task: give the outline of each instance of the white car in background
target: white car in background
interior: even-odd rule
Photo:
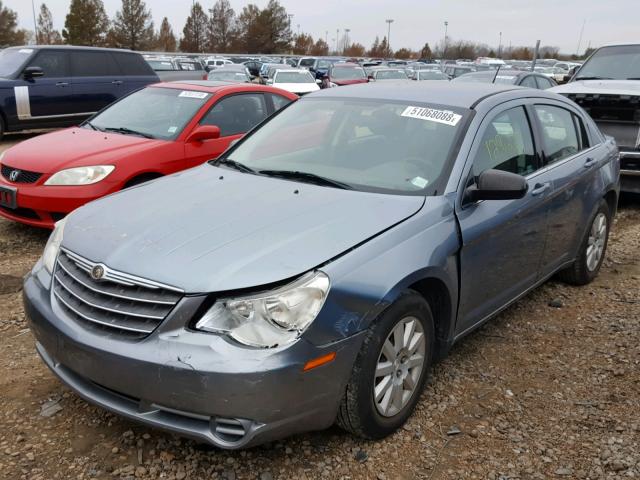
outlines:
[[[278,69],[273,74],[273,78],[267,80],[267,84],[296,94],[301,96],[302,95],[316,91],[320,89],[318,82],[308,70],[304,69]]]

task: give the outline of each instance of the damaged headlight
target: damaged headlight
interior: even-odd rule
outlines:
[[[197,323],[195,329],[224,334],[245,345],[266,348],[275,347],[293,342],[306,330],[320,312],[328,293],[330,285],[328,276],[320,271],[305,275],[293,283],[270,292],[235,298],[218,299],[211,308]]]
[[[53,273],[55,263],[63,238],[64,229],[66,222],[66,217],[56,223],[55,227],[46,244],[42,257],[43,264],[47,271],[51,274]]]

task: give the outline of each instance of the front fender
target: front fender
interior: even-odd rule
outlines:
[[[450,310],[455,316],[458,294],[458,278],[457,255],[459,248],[459,238],[452,204],[444,197],[429,197],[421,210],[412,217],[381,234],[352,251],[321,267],[331,278],[331,289],[322,311],[304,336],[315,345],[323,345],[355,334],[369,327],[385,308],[396,300],[400,293],[416,282],[428,278],[436,278],[445,285],[449,292],[452,304]],[[454,326],[453,317],[449,323]]]

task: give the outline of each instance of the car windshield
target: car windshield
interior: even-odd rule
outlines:
[[[232,71],[226,71],[223,69],[220,69],[212,71],[208,74],[208,80],[229,81],[244,82],[248,80],[248,78],[246,74],[242,72]]]
[[[29,48],[25,48],[21,49],[6,49],[0,52],[0,77],[8,77],[13,75],[24,63],[33,52],[33,50]]]
[[[311,67],[315,63],[315,59],[311,58],[308,58],[300,60],[299,65],[301,67]]]
[[[315,83],[314,79],[308,72],[304,71],[305,72],[277,72],[275,76],[274,83]]]
[[[166,140],[173,139],[179,135],[187,124],[210,97],[209,93],[204,92],[157,87],[147,87],[121,99],[91,119],[87,128],[95,128],[107,131],[112,130],[127,134],[138,134]]]
[[[457,108],[428,106],[417,103],[353,99],[309,99],[296,102],[258,129],[232,151],[227,158],[259,172],[267,171],[271,175],[275,171],[312,175],[344,184],[356,190],[403,194],[434,194],[440,181],[446,181],[448,160],[467,111]]]
[[[366,75],[364,69],[357,67],[334,67],[331,73],[331,78],[339,80],[348,80],[365,79]]]
[[[384,70],[376,72],[376,79],[380,80],[397,79],[406,79],[408,78],[405,72],[400,70]]]
[[[623,80],[640,78],[640,44],[638,45],[631,45],[604,47],[596,51],[593,55],[580,69],[575,79],[588,78],[599,79],[597,78]]]

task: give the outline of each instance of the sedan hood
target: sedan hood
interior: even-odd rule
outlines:
[[[581,93],[598,94],[629,95],[640,95],[640,81],[634,80],[579,80],[562,85],[546,90],[548,91],[560,94],[583,94]]]
[[[110,268],[180,288],[190,293],[225,291],[255,287],[293,278],[324,263],[416,213],[424,204],[424,197],[377,194],[337,189],[242,173],[209,165],[205,165],[132,188],[81,207],[68,217],[63,243],[64,247],[95,262],[102,262]]]
[[[119,158],[159,144],[164,141],[144,138],[138,136],[109,133],[74,127],[42,135],[23,141],[7,150],[2,163],[19,169],[47,174],[53,173],[65,168],[84,165],[111,164],[114,158]]]

